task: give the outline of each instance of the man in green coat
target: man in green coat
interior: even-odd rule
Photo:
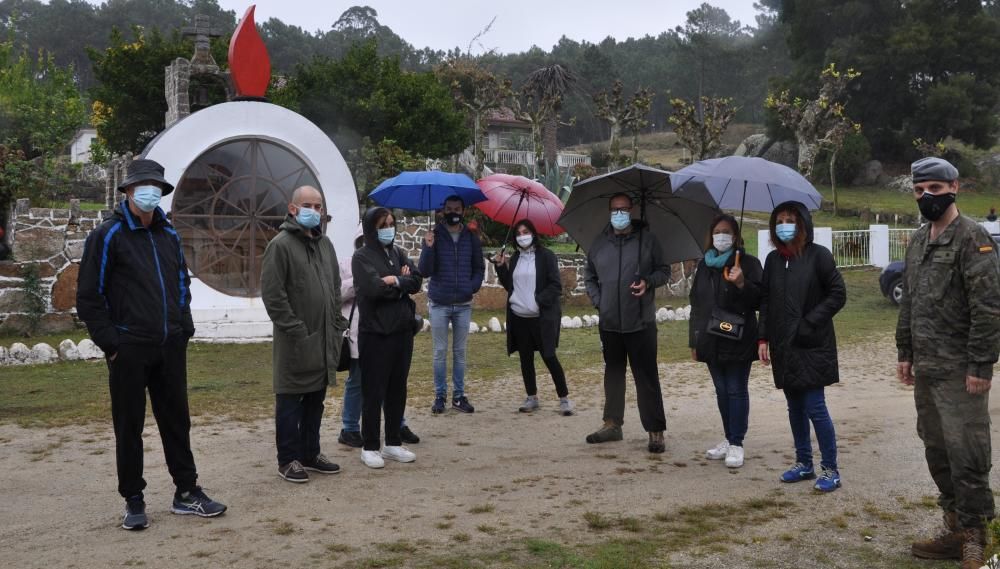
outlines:
[[[960,214],[955,204],[958,187],[958,170],[941,158],[925,158],[911,165],[914,195],[922,215],[930,222],[914,232],[907,250],[903,291],[896,334],[899,379],[905,384],[915,386],[918,434],[923,441],[929,470],[940,492],[938,502],[944,512],[945,532],[934,538],[913,543],[911,550],[914,556],[935,559],[961,558],[963,569],[977,569],[984,564],[985,523],[995,515],[994,498],[989,485],[991,462],[990,418],[987,404],[994,366],[1000,351],[1000,265],[992,238],[986,230],[971,219]]]
[[[338,365],[343,334],[348,323],[341,313],[340,278],[337,257],[332,243],[323,234],[321,223],[324,211],[322,194],[313,186],[301,186],[294,191],[286,219],[265,250],[262,269],[262,299],[273,325],[273,386],[275,394],[276,439],[279,477],[291,482],[304,483],[309,481],[307,470],[327,474],[337,473],[341,469],[320,452],[320,428],[327,386]]]

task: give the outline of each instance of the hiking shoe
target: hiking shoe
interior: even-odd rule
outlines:
[[[452,400],[452,407],[458,411],[464,413],[474,413],[475,409],[468,401],[467,397],[463,396]]]
[[[964,534],[960,531],[956,512],[945,512],[943,517],[944,525],[944,530],[933,538],[918,541],[911,543],[911,554],[916,557],[927,559],[960,559],[962,555],[962,546],[964,539]]]
[[[822,492],[831,492],[841,487],[841,480],[838,471],[826,468],[827,467],[821,467],[821,472],[819,477],[814,485],[815,489]]]
[[[302,461],[301,467],[307,470],[327,474],[335,474],[340,472],[340,466],[332,462],[320,452],[315,458],[310,461]]]
[[[436,397],[432,406],[431,410],[433,414],[443,414],[445,410],[445,397]]]
[[[649,432],[649,440],[647,448],[649,453],[661,453],[665,452],[665,447],[664,434],[661,430],[660,432]]]
[[[127,500],[121,526],[124,530],[142,530],[148,528],[149,524],[147,516],[145,512],[145,504],[142,498]]]
[[[179,495],[175,495],[171,509],[171,513],[182,515],[195,515],[201,517],[215,517],[221,515],[227,510],[227,506],[212,500],[204,493],[200,487],[197,487],[193,490]]]
[[[398,462],[407,463],[415,461],[416,457],[414,453],[410,451],[405,447],[401,446],[395,446],[385,445],[382,449],[381,454],[382,458],[393,460]]]
[[[734,445],[730,445],[727,450],[727,454],[725,458],[725,465],[730,468],[741,468],[744,464],[744,450],[742,446]]]
[[[792,483],[816,478],[816,474],[812,465],[806,465],[802,463],[796,463],[796,464],[783,473],[780,477],[780,481],[788,483]]]
[[[987,541],[985,528],[981,527],[964,528],[960,534],[963,537],[961,563],[961,569],[978,569],[985,566],[985,549]]]
[[[308,474],[299,461],[294,460],[284,465],[279,465],[278,470],[279,477],[290,482],[297,483],[306,483],[310,480]]]
[[[354,448],[361,448],[363,445],[363,440],[359,431],[349,431],[341,430],[338,439],[338,443]]]
[[[385,464],[381,454],[378,450],[361,450],[361,459],[364,464],[370,468],[377,469],[384,468]]]
[[[539,404],[537,396],[528,396],[520,408],[517,410],[522,413],[530,413],[535,411],[539,409]]]
[[[706,451],[705,457],[710,460],[722,460],[727,458],[729,444],[727,441],[723,441],[713,448]]]
[[[408,426],[405,425],[400,428],[400,437],[402,442],[408,444],[418,444],[420,441],[420,437],[415,434]]]
[[[622,430],[620,426],[613,424],[606,423],[597,431],[586,436],[586,442],[590,444],[595,444],[607,442],[619,441],[623,440]]]
[[[566,397],[562,397],[559,402],[560,412],[561,416],[571,416],[575,414],[574,407],[571,401]]]

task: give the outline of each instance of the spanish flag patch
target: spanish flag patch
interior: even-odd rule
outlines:
[[[978,249],[980,253],[984,253],[991,252],[994,250],[993,246],[985,245],[987,246],[980,246]]]

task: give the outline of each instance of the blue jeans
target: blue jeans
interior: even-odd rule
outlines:
[[[812,448],[810,434],[810,421],[815,432],[821,455],[821,466],[833,470],[838,470],[837,461],[837,449],[835,429],[827,408],[823,387],[806,390],[784,390],[788,406],[789,419],[796,451],[796,461],[809,466],[813,464]]]
[[[302,394],[275,394],[276,443],[278,464],[284,465],[294,460],[307,461],[314,459],[320,452],[320,427],[324,406],[326,387],[318,391]]]
[[[726,439],[730,445],[742,446],[748,428],[749,404],[748,382],[752,361],[738,362],[713,362],[708,364],[708,368],[714,383],[718,405],[722,420]]]
[[[362,400],[361,389],[361,368],[359,359],[351,359],[349,374],[344,386],[342,417],[342,430],[346,432],[360,432],[360,424]],[[401,423],[401,427],[406,426],[406,420],[404,416]]]
[[[447,394],[447,356],[449,323],[451,324],[453,335],[452,352],[453,356],[452,373],[453,389],[452,398],[456,399],[463,396],[466,366],[466,349],[472,310],[471,305],[443,305],[429,304],[429,310],[433,342],[433,363],[435,394],[437,398],[445,398]]]

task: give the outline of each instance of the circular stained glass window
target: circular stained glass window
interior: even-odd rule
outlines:
[[[185,172],[175,189],[171,209],[171,220],[181,237],[185,257],[191,273],[212,288],[231,296],[246,297],[260,297],[261,262],[266,245],[277,233],[287,213],[287,205],[295,188],[305,185],[313,186],[322,191],[314,173],[304,161],[286,148],[267,140],[255,138],[245,138],[223,143],[210,149],[197,158]]]

